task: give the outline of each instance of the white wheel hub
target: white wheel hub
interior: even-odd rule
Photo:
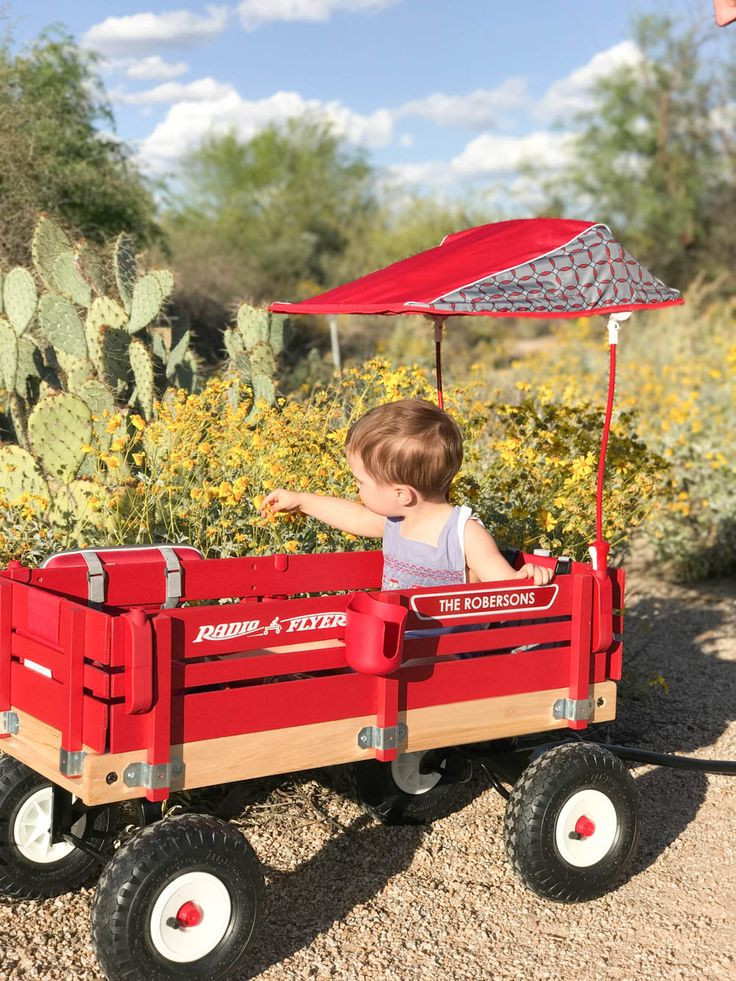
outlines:
[[[50,864],[64,859],[75,850],[75,846],[67,842],[51,843],[51,828],[53,808],[53,792],[51,786],[45,786],[29,795],[18,810],[12,829],[14,843],[22,856],[31,862],[41,864]],[[86,827],[86,815],[82,815],[71,828],[71,833],[81,838]]]
[[[232,913],[232,902],[227,887],[216,875],[202,871],[192,871],[177,876],[164,887],[155,902],[150,917],[150,933],[154,948],[163,957],[175,963],[187,963],[195,961],[207,955],[223,940],[230,924]]]
[[[571,865],[580,868],[587,868],[602,860],[615,842],[618,830],[618,822],[615,807],[608,796],[596,789],[585,789],[573,794],[564,804],[558,816],[555,829],[555,840],[558,851],[562,858]]]
[[[441,774],[437,772],[421,773],[420,768],[421,762],[426,755],[426,750],[409,753],[399,754],[391,763],[391,771],[392,777],[398,788],[406,794],[419,795],[426,793],[435,787],[441,779]]]

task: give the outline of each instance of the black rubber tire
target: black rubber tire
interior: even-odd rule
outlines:
[[[264,902],[263,876],[255,853],[242,834],[226,822],[210,816],[187,814],[169,818],[145,828],[115,854],[99,881],[91,911],[92,940],[99,962],[110,981],[215,981],[244,977],[244,966],[261,920]],[[151,939],[150,916],[157,898],[169,882],[181,875],[195,870],[215,874],[227,888],[232,905],[231,920],[223,940],[209,953],[194,962],[176,962],[157,953]]]
[[[409,794],[398,787],[392,775],[391,763],[374,760],[365,760],[339,768],[343,773],[339,778],[344,784],[347,795],[353,798],[366,812],[386,825],[418,825],[427,824],[445,817],[457,807],[457,788],[455,784],[441,781],[423,794]]]
[[[612,890],[626,875],[637,846],[641,811],[638,790],[631,775],[621,760],[600,746],[583,742],[560,745],[544,752],[526,768],[512,790],[505,812],[504,836],[507,852],[515,870],[527,886],[540,896],[562,902],[576,902],[594,899]],[[571,864],[561,855],[555,840],[556,822],[565,804],[576,792],[592,788],[605,794],[613,805],[616,815],[615,836],[606,854],[592,866],[582,867]]]
[[[14,758],[5,755],[0,758],[0,893],[11,898],[40,899],[52,897],[78,889],[98,877],[103,868],[99,861],[77,848],[59,861],[47,864],[32,861],[19,851],[13,832],[16,816],[24,802],[40,789],[51,785],[47,779]],[[87,813],[87,823],[81,838],[102,853],[112,852],[119,810],[115,804],[102,808],[90,809]]]

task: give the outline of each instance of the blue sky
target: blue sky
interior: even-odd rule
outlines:
[[[173,172],[182,156],[207,132],[233,128],[246,139],[263,127],[294,115],[326,115],[348,140],[366,149],[371,160],[399,183],[461,194],[479,183],[524,191],[519,163],[534,156],[554,165],[565,158],[565,123],[584,104],[595,75],[635,62],[639,54],[630,37],[631,17],[639,11],[670,11],[701,19],[706,30],[713,17],[710,0],[561,0],[525,0],[512,4],[486,0],[238,0],[208,3],[183,0],[139,0],[101,3],[90,0],[9,0],[10,15],[18,45],[34,38],[44,26],[61,21],[80,42],[105,56],[103,77],[113,102],[119,136],[133,144],[142,166],[154,173]]]

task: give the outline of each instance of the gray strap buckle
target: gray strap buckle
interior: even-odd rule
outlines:
[[[81,550],[81,554],[87,566],[88,602],[93,605],[99,605],[105,602],[105,572],[101,561],[96,551],[92,550]]]
[[[160,546],[159,550],[165,562],[165,570],[166,598],[162,608],[166,609],[173,608],[177,606],[182,594],[182,568],[181,563],[177,555],[172,546]]]

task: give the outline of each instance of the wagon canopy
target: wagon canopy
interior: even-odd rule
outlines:
[[[395,263],[300,303],[274,302],[269,309],[286,314],[424,314],[437,317],[470,315],[546,317],[575,317],[587,314],[604,314],[683,303],[680,293],[664,285],[617,242],[607,225],[595,222],[547,218],[509,220],[480,226],[446,236],[438,246]]]

